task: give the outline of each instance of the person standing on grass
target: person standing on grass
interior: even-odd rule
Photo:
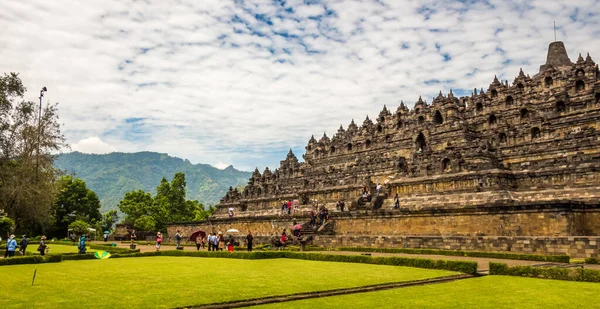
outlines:
[[[176,246],[177,244],[176,248],[180,248],[180,244],[181,242],[182,236],[179,230],[178,229],[175,236],[176,240]]]
[[[9,239],[7,240],[6,251],[6,257],[11,258],[9,257],[14,257],[15,252],[17,247],[17,243],[14,235],[10,235]]]
[[[251,232],[249,232],[246,238],[247,246],[247,251],[252,251],[253,236]]]
[[[19,251],[21,256],[24,256],[26,251],[27,245],[28,247],[28,241],[27,236],[28,235],[24,234],[21,241],[20,240],[19,247],[20,248]]]
[[[44,256],[46,251],[47,246],[46,246],[45,242],[46,238],[45,236],[41,236],[39,245],[37,251],[40,252],[41,256]]]
[[[208,251],[212,251],[213,241],[212,234],[209,233],[207,237],[208,247]]]
[[[79,254],[85,254],[86,252],[86,236],[84,235],[83,234],[80,238],[78,247],[79,249]]]
[[[219,251],[223,251],[224,247],[225,247],[225,243],[224,238],[222,234],[223,233],[219,233],[218,238],[218,243],[217,247]]]
[[[196,238],[195,242],[197,250],[198,252],[200,248],[202,243],[202,236],[201,238],[199,234]]]
[[[162,236],[161,232],[158,232],[156,236],[156,250],[159,251],[161,246],[162,240]]]

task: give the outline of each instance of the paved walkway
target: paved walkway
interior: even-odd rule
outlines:
[[[509,266],[528,266],[546,264],[550,263],[556,265],[569,266],[582,266],[587,268],[600,270],[600,265],[584,265],[548,262],[540,261],[516,260],[505,259],[485,258],[458,256],[436,255],[405,254],[403,253],[390,253],[364,252],[374,257],[380,257],[393,256],[404,257],[421,258],[439,260],[450,260],[473,261],[478,262],[478,271],[484,273],[489,269],[489,262],[505,263]],[[335,254],[338,255],[360,255],[362,252],[346,251],[310,251],[310,253]],[[157,250],[154,245],[137,245],[136,249],[140,249],[141,252],[152,252]],[[164,245],[160,247],[162,251],[171,250],[176,250],[176,245]],[[196,251],[196,247],[184,246],[184,251]],[[129,248],[129,244],[123,244],[119,243],[117,247],[125,248]],[[199,250],[207,251],[207,249],[201,249]],[[236,247],[238,250],[240,247]]]

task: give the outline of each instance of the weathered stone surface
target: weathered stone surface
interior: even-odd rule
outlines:
[[[296,217],[306,221],[313,200],[329,208],[331,218],[336,221],[334,232],[342,239],[331,238],[332,244],[360,235],[361,239],[374,241],[380,235],[390,235],[396,240],[408,235],[462,238],[465,243],[475,240],[480,248],[497,248],[535,252],[559,242],[573,252],[578,244],[565,236],[600,236],[600,71],[591,57],[581,57],[574,63],[568,58],[563,42],[555,42],[550,45],[546,64],[542,65],[539,73],[531,77],[521,71],[510,85],[495,78],[486,91],[474,91],[471,96],[458,98],[451,92],[447,95],[439,94],[430,104],[419,98],[411,111],[402,103],[393,111],[385,107],[372,121],[369,117],[359,126],[353,120],[345,130],[342,126],[331,138],[325,134],[318,140],[313,137],[308,141],[302,163],[291,151],[275,170],[266,169],[262,174],[256,169],[243,192],[231,189],[221,201],[212,221],[197,223],[195,227],[225,229],[229,226],[239,229],[250,229],[257,236],[278,234],[282,228],[291,226],[291,218],[281,219],[277,216],[283,200],[298,200],[300,204]],[[381,209],[374,210],[374,204],[361,202],[362,190],[365,186],[373,194],[378,183],[383,185],[384,200]],[[582,238],[578,254],[595,255],[598,248],[590,244],[592,238]],[[338,200],[344,201],[351,213],[340,213],[332,208]],[[535,243],[525,243],[516,238],[522,236],[547,236],[551,238],[536,238]],[[224,221],[228,208],[234,208],[236,213],[234,220]],[[455,244],[424,242],[436,248],[455,247]],[[400,195],[401,208],[392,210],[394,194]],[[498,243],[494,237],[505,237],[518,240]]]

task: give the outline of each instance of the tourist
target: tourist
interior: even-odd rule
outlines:
[[[336,209],[339,210],[340,208],[340,203],[339,199],[336,203]]]
[[[251,232],[249,230],[249,232],[246,238],[247,247],[247,251],[252,251],[253,236]]]
[[[7,258],[14,257],[15,252],[17,247],[17,243],[14,235],[10,235],[9,239],[7,240],[5,257],[9,257]]]
[[[45,236],[41,236],[39,245],[37,249],[38,253],[39,251],[41,255],[44,256],[46,251],[47,247],[45,243],[46,238]]]
[[[234,208],[232,207],[231,206],[228,210],[228,215],[230,219],[233,218],[234,214]]]
[[[19,244],[19,251],[21,256],[24,256],[26,251],[26,249],[28,245],[28,239],[26,234],[24,234]]]
[[[131,233],[130,238],[132,246],[133,245],[137,237],[135,233],[135,230],[132,230]]]
[[[213,233],[213,237],[212,238],[213,242],[212,251],[216,251],[218,250],[219,238],[218,238],[216,233]]]
[[[282,234],[281,237],[281,242],[285,247],[285,245],[287,241],[287,239],[286,230],[284,229]]]
[[[285,214],[287,206],[287,204],[284,200],[281,205],[281,213],[284,214]]]
[[[213,243],[214,243],[213,236],[213,235],[209,233],[209,235],[207,237],[208,247],[208,251],[212,251]]]
[[[287,214],[289,215],[291,214],[292,204],[290,200],[288,200],[287,205]]]
[[[159,251],[162,243],[162,236],[161,232],[158,232],[156,236],[156,250]]]
[[[198,252],[203,242],[203,239],[199,234],[196,238],[195,242],[197,250]]]
[[[380,195],[382,187],[381,184],[378,183],[376,187],[377,195],[378,196]]]
[[[108,233],[104,233],[103,236],[104,243],[105,242],[107,242],[109,235]]]
[[[231,234],[228,236],[227,245],[228,252],[233,252],[234,250],[234,245],[235,241],[232,235]]]
[[[86,252],[86,235],[82,235],[80,238],[78,246],[78,253],[81,254],[85,254]]]
[[[316,221],[316,219],[315,214],[313,210],[311,210],[310,215],[310,224],[311,228],[314,228]]]
[[[394,199],[394,204],[393,209],[398,209],[400,205],[400,201],[399,198],[398,193],[396,193]]]
[[[344,211],[345,205],[344,201],[340,201],[340,211],[342,212]]]
[[[223,251],[224,247],[225,247],[225,243],[223,235],[220,231],[218,234],[218,243],[217,245],[218,251]]]
[[[176,242],[176,248],[178,249],[182,246],[180,245],[182,238],[182,236],[179,230],[178,229],[175,236]]]

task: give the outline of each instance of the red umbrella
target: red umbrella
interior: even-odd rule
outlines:
[[[297,224],[293,226],[292,229],[293,230],[300,230],[302,229],[302,225],[301,224]]]
[[[193,232],[191,236],[190,235],[190,240],[194,242],[196,241],[197,237],[204,238],[206,235],[207,234],[203,231],[200,230]]]

